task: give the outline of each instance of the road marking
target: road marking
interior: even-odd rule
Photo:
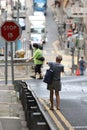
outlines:
[[[60,118],[61,118],[64,123],[69,129],[70,130],[74,130],[74,129],[71,125],[63,115],[60,111],[56,110],[56,107],[54,107],[55,111]]]
[[[61,118],[64,123],[69,129],[70,130],[74,130],[74,129],[71,125],[62,114],[62,113],[57,110],[56,111],[57,115]]]
[[[56,110],[56,107],[54,107],[54,109],[56,113],[60,118],[67,128],[69,128],[69,130],[74,130],[74,128],[72,126],[63,115],[60,111]],[[48,106],[45,104],[49,104],[51,103],[47,100],[41,99],[40,100],[46,108]],[[50,109],[52,115],[52,113],[53,113]],[[50,115],[50,112],[48,110],[49,113]],[[52,118],[53,120],[53,115]],[[49,109],[48,107],[47,111],[48,109]],[[57,120],[58,120],[58,119],[57,118]],[[54,121],[55,121],[55,120],[54,119]]]
[[[43,103],[44,106],[47,111],[51,117],[54,121],[56,125],[59,129],[60,130],[65,130],[62,125],[58,120],[54,114],[53,114],[52,110],[50,110],[48,106],[45,104],[44,100],[38,99],[42,102],[40,103]]]
[[[76,129],[87,129],[87,126],[72,126]]]

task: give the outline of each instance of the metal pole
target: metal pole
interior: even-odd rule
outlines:
[[[78,50],[77,61],[77,66],[79,64],[80,52],[80,48],[78,46]]]
[[[19,24],[19,0],[18,0],[17,5],[17,21]],[[17,50],[17,41],[16,39],[15,46],[15,53]]]
[[[72,59],[72,73],[74,73],[74,54],[73,52]]]
[[[5,83],[7,86],[7,78],[8,74],[7,67],[7,46],[8,48],[7,44],[9,43],[5,42]]]
[[[9,43],[5,42],[5,83],[7,86],[7,82],[8,72],[8,68],[7,64],[8,58],[7,56],[8,44]],[[5,20],[7,20],[7,10],[5,10]]]
[[[74,56],[75,48],[72,48],[72,73],[74,73]]]
[[[19,0],[18,0],[17,7],[17,21],[19,24]]]
[[[12,84],[14,84],[14,70],[13,57],[13,42],[9,43],[11,44],[11,64],[12,76]]]

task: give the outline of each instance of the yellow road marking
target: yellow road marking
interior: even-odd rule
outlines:
[[[58,120],[54,114],[53,114],[52,110],[50,110],[48,106],[45,104],[43,100],[39,99],[43,104],[45,108],[50,115],[54,121],[56,125],[59,129],[60,130],[65,130],[62,125]]]
[[[56,112],[60,118],[61,118],[64,123],[69,129],[70,130],[74,130],[74,129],[71,125],[65,118],[62,114],[62,113],[57,110],[56,111]]]
[[[71,125],[63,115],[60,111],[56,110],[56,107],[54,106],[55,111],[62,120],[64,123],[69,129],[70,130],[74,130],[74,129]],[[47,101],[47,100],[46,99],[46,101]]]
[[[55,111],[60,118],[64,123],[66,125],[66,127],[68,127],[69,128],[69,130],[76,130],[72,126],[63,115],[60,111],[56,110],[56,107],[54,107]],[[47,103],[51,103],[46,100],[43,99],[41,100],[42,103],[42,100],[43,100],[44,103],[45,104],[45,102],[47,102]],[[44,102],[44,101],[46,101]]]

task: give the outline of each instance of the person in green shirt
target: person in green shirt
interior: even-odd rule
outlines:
[[[34,50],[33,55],[34,56],[30,59],[26,61],[29,61],[33,59],[35,66],[35,75],[30,77],[35,78],[36,78],[37,72],[39,74],[39,78],[37,79],[43,79],[41,72],[41,68],[43,64],[44,61],[39,60],[39,58],[43,56],[43,53],[41,49],[40,49],[38,44],[36,43],[34,43],[33,46]]]

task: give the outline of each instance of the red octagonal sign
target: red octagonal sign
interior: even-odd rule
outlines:
[[[1,28],[0,32],[1,30],[1,36],[7,41],[11,42],[16,40],[20,38],[21,34],[21,28],[19,24],[18,24],[14,21],[6,21],[2,24]]]

